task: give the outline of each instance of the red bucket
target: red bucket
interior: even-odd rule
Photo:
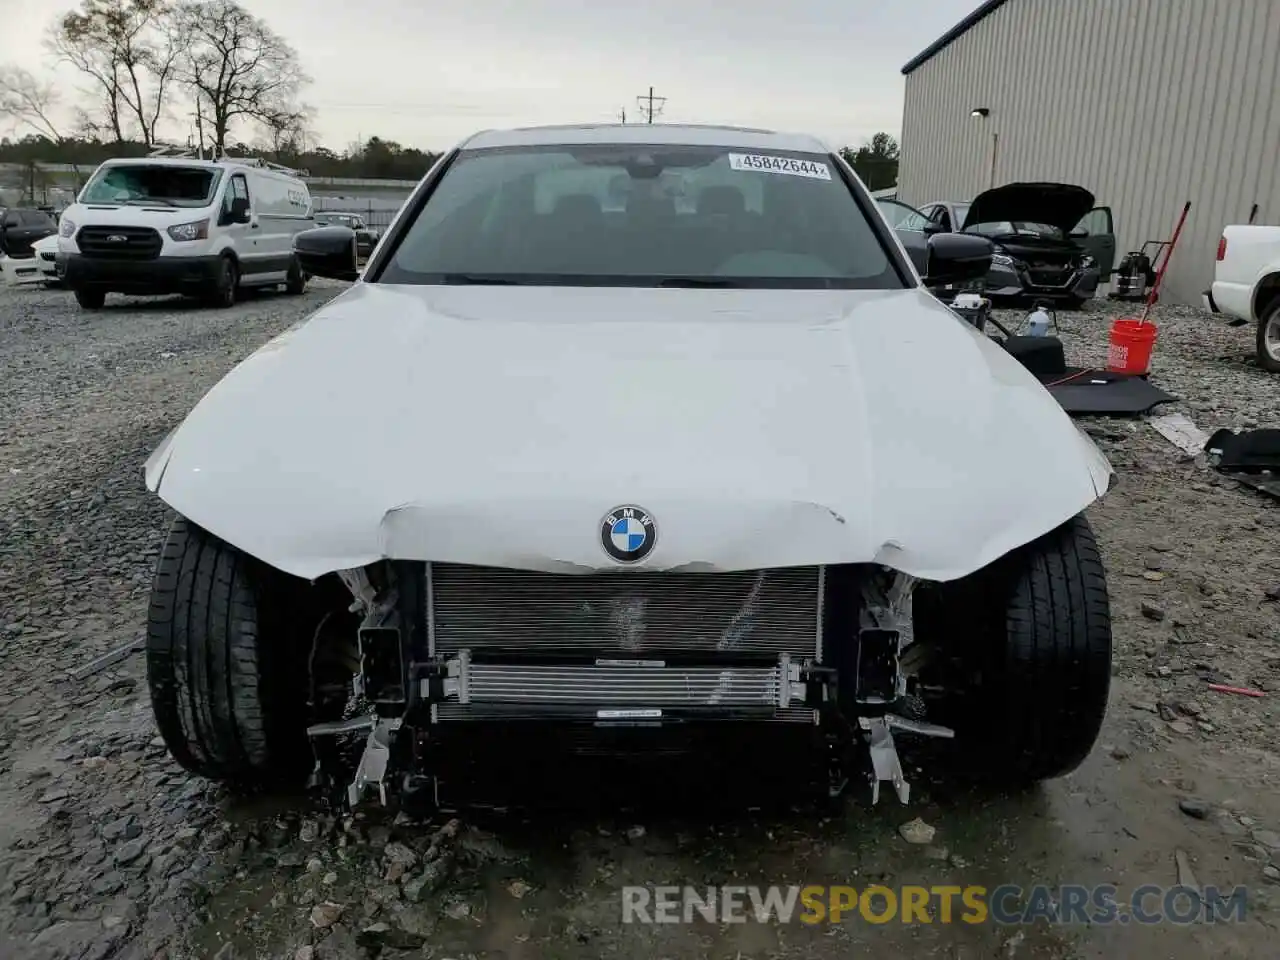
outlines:
[[[1133,319],[1116,319],[1111,327],[1108,357],[1108,371],[1116,373],[1142,375],[1148,372],[1157,334],[1156,326],[1152,323]]]

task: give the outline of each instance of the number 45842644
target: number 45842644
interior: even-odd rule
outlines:
[[[729,154],[730,169],[749,171],[770,172],[816,179],[831,180],[831,174],[826,164],[818,161],[791,157],[763,155]]]

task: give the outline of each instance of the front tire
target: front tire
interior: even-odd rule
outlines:
[[[1105,573],[1093,531],[1082,514],[969,578],[942,585],[922,606],[921,627],[948,653],[950,694],[944,703],[941,721],[955,727],[957,744],[976,771],[986,779],[1007,785],[1025,785],[1062,776],[1077,768],[1090,753],[1098,737],[1107,707],[1112,663],[1112,629]]]
[[[235,261],[229,256],[224,256],[220,259],[218,272],[207,298],[209,305],[215,307],[228,308],[234,306],[237,299],[239,280],[239,272]]]
[[[83,309],[94,310],[101,309],[105,303],[105,291],[94,288],[75,288],[74,293],[78,305]]]
[[[1258,366],[1267,371],[1280,373],[1280,297],[1275,297],[1263,311],[1258,323],[1256,338],[1256,358]]]
[[[147,637],[147,676],[156,723],[170,753],[182,767],[198,775],[247,787],[296,785],[312,767],[306,732],[306,656],[295,651],[287,614],[289,590],[277,582],[284,577],[180,517],[172,525],[158,562],[150,602]]]

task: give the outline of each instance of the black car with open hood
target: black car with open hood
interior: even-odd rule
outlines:
[[[1110,275],[1115,254],[1115,237],[1109,208],[1096,208],[1094,194],[1082,186],[1049,182],[1025,182],[1009,184],[983,192],[970,203],[958,228],[961,232],[977,233],[991,239],[997,248],[986,290],[992,296],[1028,296],[1079,304],[1093,296],[1100,281]]]
[[[916,217],[904,217],[895,228],[908,250],[923,243],[931,234],[950,232],[976,233],[991,240],[996,248],[985,284],[985,293],[995,298],[1025,297],[1077,305],[1094,296],[1099,283],[1108,280],[1115,262],[1116,242],[1110,208],[1095,206],[1094,194],[1082,186],[1052,182],[1016,182],[987,190],[970,202],[936,201],[922,205]]]

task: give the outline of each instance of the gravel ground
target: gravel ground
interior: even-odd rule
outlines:
[[[415,817],[374,811],[337,821],[300,799],[250,802],[186,775],[169,759],[153,728],[140,655],[76,682],[69,671],[139,635],[167,509],[143,490],[140,465],[153,447],[236,361],[340,292],[341,285],[317,282],[300,299],[265,295],[224,311],[114,297],[103,313],[81,313],[66,292],[0,288],[0,759],[0,958],[73,958],[658,957],[883,957],[1272,957],[1280,910],[1280,766],[1275,733],[1280,683],[1280,505],[1217,475],[1135,419],[1089,422],[1119,473],[1113,492],[1092,511],[1110,575],[1117,645],[1113,700],[1102,743],[1078,773],[1022,796],[989,795],[913,770],[913,807],[850,808],[834,820],[803,811],[677,817],[656,808],[518,816]],[[1068,927],[870,924],[854,917],[839,925],[621,925],[619,888],[626,883],[1078,884],[1174,884],[1179,852],[1202,884],[1251,890],[1244,924]],[[1205,430],[1280,424],[1280,379],[1241,363],[1252,337],[1190,309],[1162,308],[1154,380],[1181,399],[1176,405]],[[1099,309],[1060,317],[1072,362],[1101,362],[1111,314]],[[931,845],[912,846],[897,829],[917,815],[937,830]],[[1254,687],[1267,695],[1249,698],[1210,692],[1207,680]]]

